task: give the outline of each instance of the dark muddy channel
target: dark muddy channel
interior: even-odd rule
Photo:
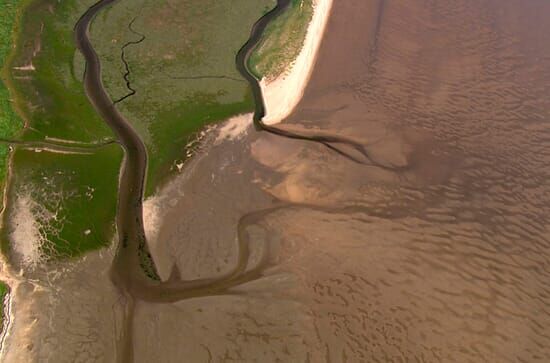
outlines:
[[[187,281],[180,280],[178,271],[174,271],[173,278],[164,282],[159,281],[149,254],[143,224],[143,195],[147,165],[147,151],[143,141],[131,125],[117,109],[103,86],[101,78],[101,62],[89,38],[89,27],[95,16],[103,9],[113,4],[117,0],[103,0],[90,7],[75,26],[76,43],[86,61],[84,84],[89,99],[98,113],[111,128],[125,151],[125,155],[120,176],[117,216],[117,226],[119,245],[113,265],[113,281],[124,291],[135,297],[149,301],[175,301],[189,297],[200,296],[219,293],[228,288],[258,277],[259,272],[265,259],[261,259],[259,264],[247,270],[249,252],[246,234],[240,233],[238,261],[235,267],[223,276],[211,279],[202,279]],[[260,87],[258,81],[247,69],[248,57],[260,40],[267,24],[285,11],[291,0],[279,0],[277,6],[261,18],[253,27],[250,38],[237,54],[237,67],[249,83],[252,89],[256,103],[256,109],[254,119],[258,128],[285,136],[294,137],[294,135],[285,135],[284,131],[278,132],[276,128],[266,126],[261,121],[265,111]]]

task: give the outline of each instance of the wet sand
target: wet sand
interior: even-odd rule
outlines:
[[[120,349],[120,339],[123,333],[124,311],[126,304],[123,297],[111,282],[109,272],[114,254],[114,248],[98,252],[93,252],[79,260],[38,267],[31,271],[10,271],[8,265],[4,265],[0,273],[10,284],[10,324],[4,338],[0,355],[0,360],[4,362],[110,362],[117,361]]]
[[[289,139],[248,129],[241,137],[219,138],[216,130],[205,141],[202,150],[156,198],[163,217],[150,242],[160,271],[171,271],[175,262],[183,279],[219,276],[232,268],[237,258],[236,240],[241,232],[251,241],[251,267],[268,250],[269,267],[256,279],[224,293],[167,304],[136,302],[133,321],[134,357],[136,362],[179,362],[183,356],[189,361],[392,362],[412,361],[443,362],[547,362],[550,358],[549,274],[547,266],[550,253],[550,185],[550,139],[548,87],[550,78],[549,5],[546,1],[408,1],[386,2],[352,0],[335,2],[313,74],[296,111],[278,126],[301,132],[340,136],[364,145],[375,164],[357,163],[318,143]],[[91,351],[110,357],[112,346],[98,344],[104,335],[83,335],[86,327],[69,333],[72,339],[55,351],[51,345],[37,345],[27,357],[48,356],[55,362],[72,361],[74,352]],[[97,331],[112,334],[117,324],[100,314],[105,305],[94,301],[73,312],[62,309],[50,310],[50,320],[39,318],[34,326],[47,332],[52,323],[63,325],[64,317],[91,312],[99,316],[89,320]],[[61,289],[61,293],[88,298],[84,289]],[[98,280],[111,289],[109,279],[81,275],[81,281]]]
[[[173,258],[188,275],[215,274],[211,266],[225,267],[216,251],[230,251],[234,236],[228,223],[217,220],[275,207],[255,223],[258,242],[270,237],[271,265],[262,278],[239,289],[238,298],[222,297],[180,302],[174,306],[139,306],[137,318],[156,323],[144,329],[134,328],[143,343],[137,349],[144,362],[163,345],[153,337],[170,335],[178,324],[193,327],[194,337],[181,333],[190,346],[169,345],[172,353],[187,354],[196,361],[228,359],[306,361],[466,361],[478,362],[547,361],[550,357],[548,301],[549,209],[550,190],[547,181],[550,161],[548,81],[550,76],[550,44],[543,40],[550,27],[547,16],[550,5],[544,1],[422,2],[365,2],[360,0],[335,3],[314,73],[296,112],[278,127],[350,138],[365,145],[372,157],[389,168],[356,164],[319,144],[254,133],[220,151],[210,150],[189,182],[181,185],[181,192],[192,199],[175,198],[160,230],[159,241],[174,250]],[[258,188],[274,199],[260,203],[246,196]],[[192,208],[196,219],[181,218]],[[266,308],[256,310],[258,301]],[[291,323],[280,320],[290,316]]]

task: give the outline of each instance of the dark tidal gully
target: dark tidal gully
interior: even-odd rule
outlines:
[[[101,63],[88,36],[89,26],[96,15],[104,8],[113,4],[117,0],[101,0],[87,10],[77,23],[75,27],[76,42],[86,61],[84,84],[87,96],[98,113],[112,129],[117,139],[124,149],[125,155],[120,175],[117,215],[117,225],[119,245],[112,269],[112,281],[124,291],[134,297],[150,301],[175,301],[188,297],[216,294],[251,279],[257,278],[265,259],[254,268],[246,270],[249,254],[248,241],[242,225],[244,220],[249,220],[252,216],[244,216],[239,227],[239,259],[235,267],[226,274],[220,277],[185,281],[180,279],[178,271],[174,271],[169,281],[159,281],[152,261],[148,255],[147,243],[144,231],[142,209],[143,195],[147,166],[147,152],[143,141],[128,121],[119,113],[104,87],[101,80]],[[265,106],[259,81],[248,69],[248,59],[261,40],[266,27],[289,7],[291,0],[278,0],[276,7],[264,15],[253,25],[249,39],[239,51],[236,57],[236,67],[249,84],[252,90],[255,102],[254,124],[257,130],[265,131],[283,137],[318,142],[356,162],[373,164],[364,146],[338,136],[303,135],[265,124],[261,121],[265,114]],[[340,149],[337,145],[348,145],[364,156],[360,160]],[[151,267],[143,262],[150,261]]]
[[[101,63],[88,35],[90,25],[94,18],[102,9],[113,4],[117,0],[102,0],[88,9],[75,26],[76,44],[86,60],[84,83],[87,96],[97,112],[110,127],[125,151],[125,155],[120,175],[117,215],[118,247],[112,268],[112,278],[115,285],[131,297],[151,301],[171,302],[191,297],[221,293],[228,288],[256,278],[262,268],[265,257],[256,267],[246,270],[249,254],[247,236],[239,225],[239,254],[238,262],[232,270],[222,276],[214,278],[200,279],[186,281],[179,278],[179,273],[175,270],[172,278],[163,282],[159,281],[154,268],[154,261],[150,271],[146,271],[147,245],[143,224],[142,206],[147,164],[147,152],[143,141],[128,121],[116,108],[104,87],[101,78]],[[237,67],[250,84],[253,90],[256,103],[255,123],[258,128],[266,129],[261,120],[264,114],[264,106],[258,80],[251,75],[246,66],[248,57],[261,38],[262,33],[268,23],[282,13],[290,5],[290,0],[280,0],[275,8],[260,19],[254,26],[249,40],[237,54]],[[241,219],[242,223],[252,217],[245,216]]]

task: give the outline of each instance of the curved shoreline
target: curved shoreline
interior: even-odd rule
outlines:
[[[304,41],[301,49],[297,57],[284,73],[272,80],[261,79],[260,83],[266,110],[266,114],[262,121],[267,125],[272,125],[281,122],[292,113],[302,98],[306,87],[311,77],[317,58],[319,50],[326,28],[333,4],[333,0],[314,0],[313,9],[313,16],[309,23]]]
[[[248,81],[252,91],[255,103],[255,110],[253,120],[254,125],[256,129],[268,132],[272,134],[286,138],[320,143],[329,149],[354,162],[359,164],[375,166],[388,170],[394,171],[400,169],[393,166],[377,162],[372,158],[366,145],[355,141],[343,136],[326,134],[325,133],[297,132],[273,125],[265,122],[268,118],[266,103],[261,82],[248,67],[248,60],[258,44],[269,22],[285,11],[290,4],[292,0],[277,0],[277,6],[257,21],[253,26],[250,37],[237,54],[236,59],[236,65],[238,70],[244,78]],[[302,96],[303,90],[297,90],[296,97],[293,101],[296,105]],[[358,156],[341,147],[344,145],[350,147]],[[315,59],[311,59],[309,72],[312,72]],[[302,78],[305,80],[302,86],[305,88],[309,76]],[[291,112],[286,107],[283,112]]]

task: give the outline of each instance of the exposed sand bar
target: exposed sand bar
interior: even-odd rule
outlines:
[[[300,53],[292,65],[281,75],[273,81],[267,81],[264,77],[260,83],[264,99],[266,114],[262,121],[269,125],[278,123],[288,117],[295,108],[302,97],[306,86],[310,78],[331,11],[333,0],[315,0],[313,16],[308,28],[303,47]]]

